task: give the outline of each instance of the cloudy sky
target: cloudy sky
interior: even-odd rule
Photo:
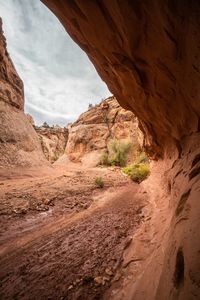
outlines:
[[[25,111],[33,116],[36,124],[42,124],[45,120],[50,124],[55,124],[64,125],[75,120],[80,114],[87,109],[89,103],[95,104],[110,94],[106,86],[99,77],[86,55],[70,38],[54,15],[38,0],[0,0],[0,15],[3,20],[3,27],[7,40],[8,50],[19,74],[24,82],[25,90]]]

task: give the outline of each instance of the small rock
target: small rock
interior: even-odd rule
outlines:
[[[19,214],[21,213],[21,209],[17,208],[13,210],[14,213]]]
[[[107,281],[111,280],[107,277],[98,276],[94,278],[95,283],[97,283],[99,285],[105,285],[106,281]]]
[[[49,209],[49,207],[48,206],[40,205],[42,206],[37,206],[36,209],[38,211],[48,211]]]
[[[51,203],[52,199],[45,199],[44,202],[45,205],[49,205]]]
[[[125,241],[124,246],[124,250],[129,247],[129,246],[131,243],[133,238],[131,237],[133,236],[128,236]]]
[[[80,279],[76,279],[75,284],[77,284],[81,282],[81,280]]]
[[[119,281],[120,277],[121,279],[121,274],[119,272],[115,275],[113,283],[114,282]]]
[[[112,274],[114,273],[110,270],[112,269],[106,268],[105,271],[106,274],[110,276],[114,275]]]
[[[73,287],[73,285],[70,285],[68,288],[68,290],[71,290]]]

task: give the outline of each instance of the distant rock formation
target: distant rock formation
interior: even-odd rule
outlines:
[[[138,147],[141,146],[143,137],[138,127],[138,123],[137,119],[133,114],[133,113],[122,108],[114,97],[110,97],[103,101],[98,105],[89,108],[89,110],[81,115],[76,122],[71,125],[69,129],[69,134],[66,152],[70,160],[77,162],[87,160],[93,160],[94,163],[98,161],[100,156],[107,148],[109,141],[113,139],[117,139],[121,140],[125,139],[129,140]]]
[[[24,94],[23,83],[14,67],[6,48],[6,40],[3,34],[2,21],[0,18],[0,168],[4,168],[20,166],[29,167],[40,165],[47,164],[44,156],[36,133],[24,113]]]
[[[56,161],[60,156],[64,154],[67,143],[68,137],[68,129],[59,127],[60,126],[46,127],[42,126],[40,127],[35,126],[35,129],[37,133],[41,143],[42,149],[47,160],[51,162],[52,163]]]
[[[138,123],[137,119],[133,114],[133,113],[122,108],[114,97],[109,97],[96,106],[89,106],[89,110],[81,114],[77,121],[70,125],[66,128],[62,128],[58,125],[50,127],[46,122],[41,126],[36,126],[35,127],[33,117],[27,113],[27,118],[34,128],[39,138],[44,155],[49,162],[54,163],[61,156],[65,153],[72,162],[89,162],[93,165],[97,164],[102,153],[107,149],[109,142],[113,139],[130,141],[137,149],[141,148],[143,141],[143,136],[138,127]]]

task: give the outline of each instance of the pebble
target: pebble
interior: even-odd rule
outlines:
[[[110,270],[112,269],[106,268],[105,271],[106,274],[110,276],[114,275],[112,274],[114,273]]]
[[[100,285],[105,285],[106,281],[107,281],[111,280],[107,277],[102,276],[98,276],[94,278],[95,283],[99,284]]]
[[[68,290],[71,290],[73,287],[73,285],[70,285],[68,288]]]

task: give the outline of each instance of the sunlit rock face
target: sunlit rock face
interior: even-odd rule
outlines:
[[[130,143],[134,152],[142,148],[143,136],[138,127],[138,121],[133,113],[122,108],[114,97],[109,97],[101,102],[100,104],[90,107],[87,111],[81,114],[77,121],[72,124],[69,129],[69,136],[66,151],[69,159],[76,162],[80,161],[88,163],[90,160],[92,165],[97,165],[100,160],[100,156],[108,150],[110,142],[115,139]],[[133,152],[129,154],[133,156]]]
[[[163,177],[163,184],[158,187],[163,190],[163,195],[169,203],[169,225],[166,229],[154,252],[152,252],[147,265],[144,264],[143,270],[135,284],[127,291],[128,277],[124,285],[119,286],[119,293],[115,292],[115,299],[153,300],[154,299],[178,300],[200,299],[199,253],[200,249],[198,241],[200,226],[199,216],[200,212],[200,168],[199,164],[200,140],[200,1],[182,0],[160,0],[144,1],[134,0],[90,1],[74,0],[70,1],[54,0],[42,0],[59,19],[71,36],[87,54],[101,77],[123,107],[132,110],[139,120],[141,128],[145,136],[145,146],[151,156],[166,158],[163,162],[165,172],[161,169],[157,176]],[[160,196],[155,189],[153,196],[155,203]]]
[[[107,84],[110,90],[116,97],[122,106],[132,110],[139,118],[141,125],[146,137],[146,146],[150,153],[156,153],[162,156],[164,151],[174,144],[180,149],[180,143],[183,136],[190,134],[199,130],[200,99],[200,59],[199,55],[200,39],[200,2],[187,0],[175,1],[171,0],[135,1],[89,1],[75,0],[71,1],[53,0],[42,1],[49,7],[62,23],[71,36],[87,54],[95,66],[100,76]]]
[[[23,83],[18,74],[7,51],[6,44],[6,40],[3,34],[2,21],[0,18],[0,168],[6,167],[21,166],[25,167],[30,166],[40,165],[46,162],[42,152],[38,137],[23,111],[24,109],[24,94]]]

